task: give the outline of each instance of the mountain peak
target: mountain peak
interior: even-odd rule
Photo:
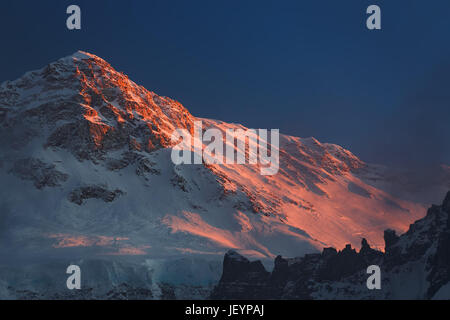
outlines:
[[[63,62],[67,61],[68,62],[78,61],[87,60],[93,60],[100,61],[106,63],[107,63],[105,60],[98,56],[81,50],[79,50],[70,55],[62,58],[57,61]]]
[[[99,57],[95,55],[85,51],[79,50],[72,54],[72,57],[82,59],[99,58]]]
[[[17,119],[34,123],[40,127],[47,127],[51,133],[50,137],[46,137],[45,147],[62,148],[70,151],[79,159],[91,159],[103,156],[105,152],[125,148],[142,151],[149,151],[170,146],[172,133],[175,129],[182,128],[190,131],[193,126],[193,117],[179,102],[156,94],[133,82],[124,74],[115,70],[108,62],[93,54],[82,51],[78,51],[49,64],[41,69],[29,72],[17,80],[6,82],[0,89],[0,103],[9,113],[1,116],[7,120],[5,124],[10,125]]]

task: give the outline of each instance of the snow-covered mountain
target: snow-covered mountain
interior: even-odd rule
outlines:
[[[151,92],[133,82],[101,58],[85,52],[78,52],[50,64],[42,69],[28,73],[17,80],[2,83],[0,87],[0,256],[4,265],[25,259],[39,264],[46,259],[100,259],[108,264],[135,259],[143,262],[196,257],[216,261],[230,248],[251,257],[272,258],[277,254],[293,256],[314,252],[328,246],[341,247],[348,243],[358,246],[363,236],[378,249],[383,247],[382,231],[388,228],[404,232],[412,222],[423,216],[430,201],[419,189],[397,194],[402,188],[385,167],[367,164],[340,146],[280,134],[280,171],[274,176],[262,176],[257,165],[174,165],[171,160],[172,132],[178,128],[193,133],[194,121],[202,121],[205,129],[246,128],[241,125],[214,120],[197,118],[178,102]],[[0,279],[7,286],[14,277],[2,271]],[[444,192],[449,180],[445,180],[435,193]],[[220,276],[220,270],[214,270],[212,280]]]

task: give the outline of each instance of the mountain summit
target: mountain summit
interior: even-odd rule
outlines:
[[[1,88],[2,96],[2,110],[8,114],[8,118],[13,118],[15,114],[20,113],[23,120],[35,122],[41,126],[55,128],[47,139],[45,147],[54,147],[69,150],[79,159],[92,159],[100,157],[109,151],[116,150],[129,145],[131,149],[151,151],[169,146],[171,134],[176,128],[186,128],[190,130],[192,126],[192,117],[182,105],[172,99],[161,97],[130,81],[127,76],[114,70],[106,61],[94,55],[80,51],[70,56],[59,60],[38,71],[28,73],[17,81],[4,83]],[[14,125],[14,122],[6,122],[5,125]]]
[[[269,258],[279,253],[290,256],[316,251],[326,246],[340,247],[347,243],[358,246],[363,236],[378,249],[383,247],[382,230],[389,228],[403,232],[414,221],[425,214],[424,204],[396,197],[384,186],[388,184],[382,167],[366,164],[348,150],[333,144],[322,143],[313,138],[304,139],[285,135],[280,136],[280,170],[276,176],[261,176],[255,165],[174,165],[170,159],[172,131],[182,128],[192,133],[194,121],[202,121],[205,129],[247,129],[241,125],[194,117],[179,102],[156,94],[135,83],[104,60],[92,54],[81,51],[50,64],[40,70],[29,72],[17,80],[2,83],[0,87],[0,162],[2,219],[8,229],[0,247],[30,249],[51,255],[73,249],[93,255],[170,257],[183,255],[220,256],[229,249],[239,250],[250,256]]]

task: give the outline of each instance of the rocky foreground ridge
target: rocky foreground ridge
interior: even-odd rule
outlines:
[[[234,251],[230,251],[225,255],[221,280],[212,293],[211,298],[216,299],[450,299],[450,191],[441,206],[433,205],[428,211],[426,216],[412,224],[407,232],[399,237],[393,230],[386,230],[384,234],[385,244],[385,252],[373,250],[364,238],[359,253],[348,244],[341,252],[333,248],[326,248],[320,254],[310,254],[297,258],[284,258],[279,256],[275,259],[273,272],[268,272],[260,261],[251,261]],[[369,276],[366,272],[368,265],[377,265],[381,267],[382,285],[381,290],[368,290],[365,282]]]

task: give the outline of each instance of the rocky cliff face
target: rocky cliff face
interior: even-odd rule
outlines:
[[[321,254],[309,254],[299,258],[286,259],[279,256],[275,259],[273,272],[269,273],[256,261],[251,262],[234,251],[227,252],[224,259],[222,278],[214,290],[211,297],[215,299],[433,299],[450,299],[450,191],[441,206],[432,206],[428,211],[426,217],[415,222],[404,235],[398,236],[391,230],[385,231],[385,253],[371,248],[364,238],[359,253],[349,245],[341,251],[331,248],[325,248]],[[366,268],[371,265],[377,265],[381,268],[382,278],[382,290],[368,290],[366,284]]]

